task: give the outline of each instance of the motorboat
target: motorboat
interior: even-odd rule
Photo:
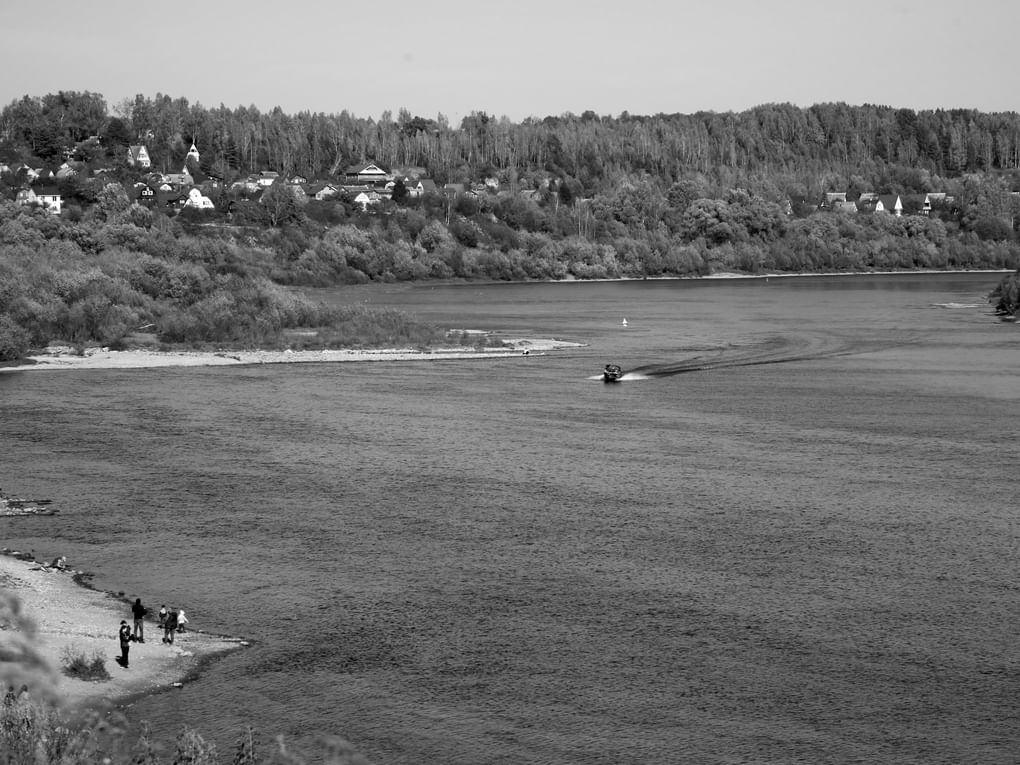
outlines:
[[[613,383],[617,382],[622,378],[624,373],[621,367],[615,364],[607,364],[603,371],[603,381],[607,383]]]

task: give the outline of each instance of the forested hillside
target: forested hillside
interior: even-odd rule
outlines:
[[[714,272],[825,272],[907,269],[1017,268],[1020,191],[1020,115],[956,110],[916,111],[880,106],[766,104],[741,113],[637,116],[564,115],[516,122],[475,112],[454,126],[444,118],[384,113],[378,120],[348,114],[261,112],[253,107],[208,107],[164,95],[138,97],[110,107],[99,93],[64,92],[16,100],[0,111],[0,194],[16,204],[0,206],[0,266],[8,283],[0,293],[0,329],[23,345],[63,336],[80,343],[115,341],[138,320],[153,324],[164,342],[262,342],[301,320],[275,286],[453,278],[506,280],[707,275]],[[345,168],[375,162],[394,180],[359,203],[342,185]],[[139,305],[132,315],[93,321],[74,301],[98,297],[108,305]],[[59,217],[36,209],[26,193],[46,182],[63,201]],[[145,170],[129,162],[128,146],[145,145],[153,167]],[[427,178],[430,191],[411,195],[406,184]],[[143,191],[171,187],[166,204]],[[196,210],[185,200],[189,187],[206,206]],[[248,318],[228,326],[224,318],[234,309]],[[340,189],[334,198],[317,194],[328,182]],[[824,205],[825,192],[840,192],[840,199]],[[272,306],[268,325],[258,306]]]
[[[92,135],[101,136],[104,145],[146,142],[157,166],[179,167],[192,141],[198,142],[208,165],[222,177],[265,169],[322,178],[349,164],[370,158],[390,167],[423,166],[438,182],[467,181],[496,171],[514,172],[524,178],[547,173],[578,182],[581,193],[592,195],[630,175],[648,173],[664,187],[693,174],[703,175],[715,184],[747,186],[750,179],[772,183],[785,195],[813,195],[859,182],[875,191],[934,191],[931,184],[973,173],[1020,169],[1020,114],[990,114],[967,110],[920,111],[872,105],[820,104],[805,109],[787,104],[766,104],[741,113],[715,113],[600,116],[590,112],[514,122],[475,112],[453,127],[441,114],[434,118],[386,113],[376,120],[348,114],[262,112],[254,107],[208,107],[158,93],[153,99],[142,95],[113,106],[113,117],[101,94],[61,93],[15,101],[0,112],[0,138],[23,145],[42,159],[54,159]]]

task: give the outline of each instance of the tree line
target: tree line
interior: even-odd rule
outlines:
[[[585,195],[598,193],[624,176],[647,172],[666,186],[692,174],[702,174],[715,183],[732,186],[742,177],[770,177],[787,194],[842,189],[857,177],[875,190],[926,191],[936,177],[957,177],[970,173],[1017,171],[1020,166],[1020,114],[987,113],[966,109],[912,110],[887,106],[826,103],[803,108],[788,104],[764,104],[742,112],[600,116],[592,111],[519,121],[475,111],[454,126],[440,113],[434,119],[413,115],[405,109],[373,119],[348,113],[262,111],[253,106],[206,107],[182,97],[137,95],[110,108],[100,93],[64,91],[40,97],[25,96],[10,103],[0,113],[0,139],[27,146],[34,155],[52,160],[91,136],[123,145],[145,142],[157,165],[176,169],[183,161],[192,140],[198,144],[205,164],[221,177],[267,169],[319,178],[333,175],[344,166],[369,159],[394,167],[423,167],[440,182],[471,180],[487,173],[526,178],[537,171],[575,180]]]

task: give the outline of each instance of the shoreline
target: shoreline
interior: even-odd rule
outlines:
[[[507,345],[501,348],[483,349],[452,347],[427,351],[408,349],[354,350],[347,349],[306,351],[231,350],[211,351],[160,351],[140,349],[117,351],[106,348],[91,348],[80,354],[70,347],[54,346],[10,366],[0,366],[0,373],[60,369],[131,369],[191,366],[233,366],[284,363],[331,363],[503,359],[542,355],[551,351],[585,347],[583,343],[547,339],[517,338],[506,340]]]
[[[5,549],[0,553],[0,588],[17,597],[23,613],[34,625],[34,636],[17,629],[0,631],[0,645],[26,643],[30,651],[43,662],[43,667],[31,673],[42,695],[51,697],[71,712],[90,706],[128,706],[138,698],[179,688],[196,676],[209,662],[249,645],[249,641],[193,630],[177,633],[173,647],[162,643],[162,631],[153,617],[159,606],[148,605],[150,612],[145,621],[145,643],[131,643],[128,668],[121,667],[115,660],[120,654],[118,631],[121,619],[131,624],[130,599],[92,588],[87,582],[88,574],[70,569],[61,570]],[[90,659],[95,652],[104,655],[110,680],[88,681],[66,676],[60,668],[65,650],[80,652]],[[0,677],[13,677],[27,673],[5,657],[0,658]]]

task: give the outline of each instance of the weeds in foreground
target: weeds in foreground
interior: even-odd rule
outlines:
[[[87,656],[83,650],[75,646],[66,646],[62,653],[62,670],[65,675],[87,681],[106,681],[112,677],[106,667],[106,655],[97,650],[91,656]]]
[[[132,741],[127,734],[127,720],[117,712],[112,715],[93,713],[74,721],[67,718],[56,705],[31,698],[28,693],[9,690],[0,704],[0,765],[178,765],[306,765],[311,759],[287,745],[280,735],[272,743],[263,746],[254,728],[248,727],[240,736],[232,754],[220,760],[216,746],[190,727],[184,727],[174,741],[165,744],[155,740],[147,723],[143,723],[139,737]],[[342,738],[324,738],[316,761],[329,765],[369,765],[369,761]]]

